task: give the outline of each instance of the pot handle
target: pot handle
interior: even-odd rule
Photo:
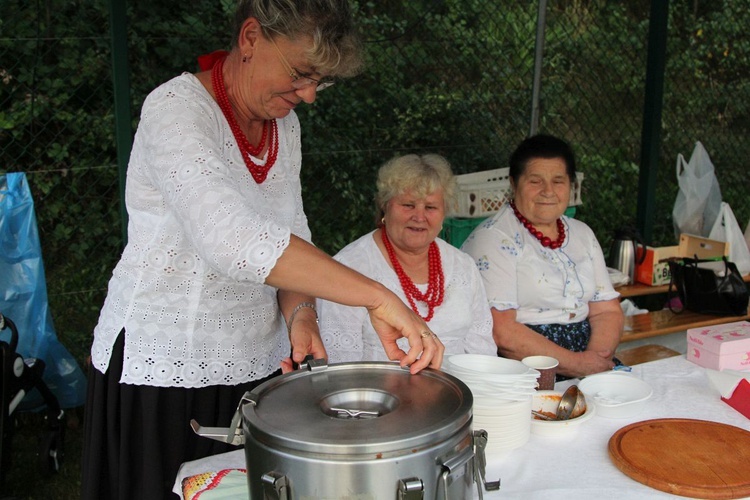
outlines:
[[[288,478],[284,475],[274,471],[262,475],[261,481],[263,485],[264,499],[273,500],[287,500],[291,498],[290,493],[290,484]]]
[[[500,489],[501,480],[487,482],[485,477],[486,459],[485,450],[488,438],[488,433],[483,429],[473,431],[473,445],[476,450],[474,457],[474,479],[477,484],[478,496],[480,500],[483,498],[482,491],[482,484],[486,491],[496,491]]]
[[[442,467],[443,469],[439,481],[440,488],[443,492],[443,499],[449,499],[448,482],[448,477],[465,466],[475,458],[474,449],[466,447],[460,453],[451,457],[443,462]],[[482,498],[480,490],[479,496],[481,500]],[[470,471],[472,468],[470,463],[470,465]]]
[[[244,394],[239,403],[229,428],[221,427],[202,427],[195,419],[191,419],[190,424],[193,431],[201,437],[205,437],[237,446],[244,445],[245,441],[240,423],[242,418],[241,408],[247,403],[256,404],[256,402],[252,396],[250,390]]]
[[[212,439],[230,444],[239,446],[244,444],[244,437],[238,430],[232,437],[228,437],[228,432],[229,428],[219,427],[202,427],[195,419],[191,419],[190,424],[194,432],[200,436]]]
[[[407,479],[400,479],[398,483],[397,500],[424,500],[424,485],[422,480],[418,478],[409,478]]]

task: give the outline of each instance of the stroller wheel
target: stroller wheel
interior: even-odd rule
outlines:
[[[64,455],[64,427],[57,430],[52,430],[42,437],[39,445],[38,464],[40,471],[44,476],[49,476],[58,472],[62,463]]]

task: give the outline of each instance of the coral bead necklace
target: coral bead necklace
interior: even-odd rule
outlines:
[[[214,65],[212,71],[212,84],[217,102],[225,117],[236,140],[246,166],[256,183],[260,184],[265,181],[270,170],[276,162],[279,144],[278,135],[278,128],[276,120],[263,120],[263,130],[260,142],[257,146],[252,146],[238,124],[231,107],[224,85],[222,70],[225,58],[221,58]],[[252,158],[261,154],[266,146],[267,139],[269,151],[265,165],[257,165]]]
[[[405,295],[413,311],[428,322],[433,318],[435,308],[441,305],[443,301],[445,289],[444,277],[439,248],[434,240],[430,245],[428,251],[428,286],[426,292],[422,293],[403,269],[396,255],[393,247],[386,233],[385,227],[381,227],[382,240],[393,268],[397,275]],[[426,303],[428,310],[426,318],[420,314],[416,306],[416,300]]]
[[[513,210],[515,215],[519,221],[533,236],[539,240],[542,246],[553,249],[560,248],[564,242],[566,237],[564,225],[561,219],[559,217],[556,222],[558,234],[557,240],[553,241],[534,226],[527,218],[523,216],[517,208],[514,202],[510,200],[510,205]]]

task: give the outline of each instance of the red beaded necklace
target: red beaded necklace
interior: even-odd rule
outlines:
[[[515,204],[514,201],[510,201],[510,205],[513,210],[515,215],[523,226],[535,237],[539,240],[542,246],[553,249],[560,248],[564,242],[566,237],[565,233],[564,224],[559,217],[556,222],[558,233],[557,240],[553,241],[548,237],[543,235],[543,233],[537,229],[535,227],[531,222],[520,213]]]
[[[217,102],[225,117],[236,140],[246,166],[256,182],[260,184],[266,180],[268,173],[275,163],[278,153],[278,129],[276,120],[265,120],[263,124],[263,131],[260,143],[256,146],[251,145],[242,131],[234,116],[224,85],[222,70],[224,58],[217,61],[213,67],[212,74],[212,84]],[[257,165],[252,158],[259,156],[266,146],[267,138],[269,142],[269,151],[265,165]],[[270,129],[270,140],[268,137]]]
[[[428,323],[434,315],[434,309],[442,304],[444,296],[445,287],[444,278],[439,248],[434,241],[430,244],[428,251],[428,260],[429,264],[428,277],[428,286],[425,294],[421,293],[414,283],[405,272],[399,262],[392,245],[386,233],[384,225],[381,229],[382,240],[387,251],[392,266],[398,277],[405,295],[413,311],[421,317],[422,317],[416,306],[415,300],[426,303],[428,310],[427,316],[422,318]]]

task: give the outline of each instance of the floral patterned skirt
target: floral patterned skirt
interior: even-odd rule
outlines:
[[[563,324],[549,324],[533,325],[527,324],[526,326],[558,345],[574,352],[582,352],[587,348],[591,335],[591,326],[587,319],[579,323]],[[570,378],[557,374],[556,381],[566,380]],[[616,358],[612,358],[615,366],[619,366],[623,364]]]

